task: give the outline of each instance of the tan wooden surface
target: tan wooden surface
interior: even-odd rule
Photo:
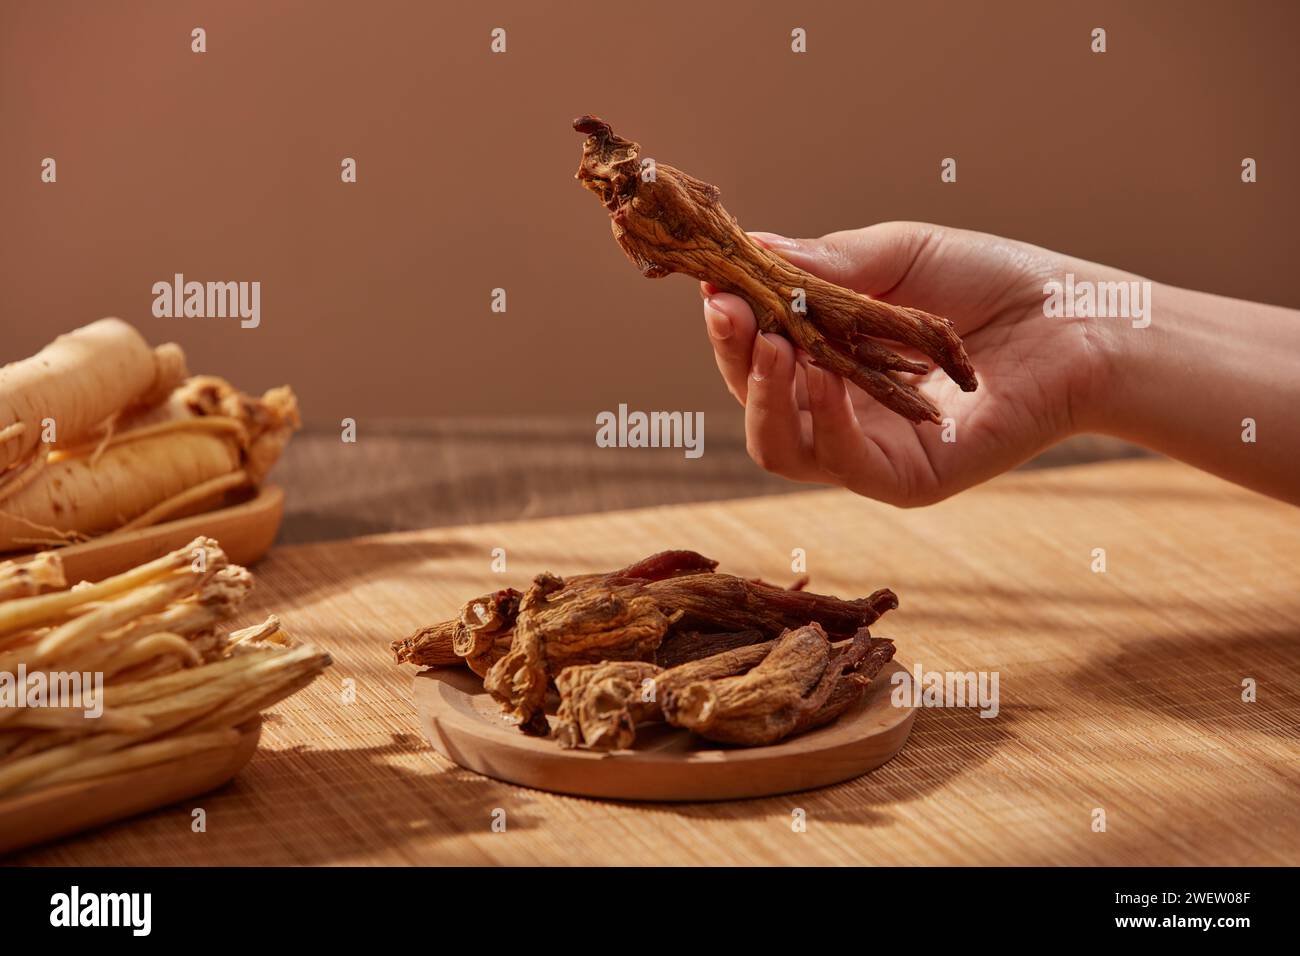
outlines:
[[[1173,463],[1132,461],[1012,474],[929,510],[899,511],[835,491],[410,533],[277,549],[258,568],[260,588],[248,620],[275,609],[291,629],[330,648],[337,665],[310,689],[275,708],[263,731],[263,749],[234,783],[209,796],[12,858],[17,862],[51,864],[670,863],[1239,864],[1300,863],[1300,511],[1242,491]],[[546,568],[561,573],[612,567],[664,547],[697,547],[736,573],[788,580],[791,548],[805,548],[814,588],[849,596],[893,586],[902,604],[874,630],[899,642],[898,662],[934,670],[996,670],[1000,673],[1001,713],[983,720],[973,710],[923,709],[903,753],[866,777],[819,791],[736,803],[668,805],[613,803],[555,796],[502,784],[455,768],[424,744],[410,699],[411,672],[390,663],[387,641],[421,623],[450,614],[462,600]],[[508,574],[490,571],[491,550],[507,549]],[[193,806],[207,810],[207,833],[191,832]],[[1090,571],[1093,548],[1106,548],[1107,572]],[[1257,681],[1258,701],[1242,702],[1244,678]],[[1106,833],[1091,829],[1095,808],[1106,811]],[[493,811],[505,811],[506,832],[492,832]],[[805,833],[790,826],[795,809],[806,813]],[[355,682],[355,703],[342,701],[346,680]]]

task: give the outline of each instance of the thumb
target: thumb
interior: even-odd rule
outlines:
[[[827,281],[876,297],[884,296],[902,281],[924,240],[918,231],[918,224],[891,222],[877,224],[860,229],[836,232],[819,238],[796,239],[765,232],[753,232],[749,234],[756,242],[800,268]]]

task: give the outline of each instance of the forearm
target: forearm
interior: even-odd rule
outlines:
[[[1300,312],[1153,283],[1150,326],[1138,329],[1123,319],[1097,320],[1109,324],[1099,337],[1106,371],[1094,402],[1092,428],[1138,443],[1248,487],[1300,505]]]

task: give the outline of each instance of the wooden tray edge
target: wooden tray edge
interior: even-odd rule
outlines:
[[[814,753],[773,754],[773,750],[845,727],[838,722],[768,747],[724,749],[717,760],[683,759],[679,754],[642,751],[634,762],[618,754],[559,749],[553,740],[544,742],[555,749],[554,766],[568,765],[562,780],[539,781],[537,773],[520,767],[536,759],[536,753],[526,754],[493,733],[457,717],[445,718],[430,711],[416,681],[449,686],[432,671],[421,671],[413,676],[413,695],[424,734],[435,751],[462,768],[515,786],[592,799],[672,803],[705,802],[752,799],[823,788],[861,776],[891,760],[907,744],[918,710],[910,705],[899,709],[905,712],[892,727],[866,737],[850,738]],[[774,786],[759,781],[764,762],[782,756],[802,764],[803,775],[793,783]],[[695,779],[690,787],[674,786],[669,794],[661,781],[664,771],[690,764]],[[867,694],[888,695],[890,675],[902,667],[891,661],[870,684]],[[861,750],[875,750],[879,753],[863,758]],[[851,713],[867,709],[865,701]],[[583,763],[593,772],[581,773]],[[463,746],[467,737],[474,749]]]
[[[265,555],[272,545],[283,519],[284,491],[279,485],[269,484],[261,487],[253,498],[234,505],[127,532],[111,532],[87,542],[58,549],[69,585],[81,580],[97,581],[145,563],[184,545],[201,534],[217,539],[233,564],[250,565]]]

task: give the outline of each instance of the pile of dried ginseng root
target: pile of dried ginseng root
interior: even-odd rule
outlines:
[[[632,746],[638,724],[659,720],[718,742],[753,746],[769,744],[831,722],[860,699],[867,684],[893,656],[893,642],[870,636],[867,626],[899,603],[894,593],[884,588],[863,599],[845,600],[716,572],[717,562],[691,551],[665,551],[613,572],[561,578],[548,573],[537,576],[525,592],[507,588],[467,602],[458,618],[430,626],[392,644],[399,662],[428,666],[466,665],[484,679],[484,686],[526,733],[545,735],[552,732],[545,713],[546,694],[553,684],[560,699],[555,737],[564,746],[608,751]]]
[[[219,626],[232,618],[253,584],[248,570],[230,563],[215,540],[199,537],[181,549],[102,582],[67,588],[57,552],[45,552],[25,562],[0,562],[0,797],[157,764],[203,751],[233,746],[260,712],[307,685],[331,663],[328,655],[313,645],[291,641],[273,615],[260,625],[222,634]]]
[[[169,343],[152,349],[132,327],[117,319],[104,319],[58,338],[36,355],[0,368],[0,552],[72,543],[112,531],[135,529],[218,507],[230,493],[260,485],[299,423],[296,398],[288,386],[271,389],[260,398],[244,395],[220,377],[189,377],[181,348]]]

